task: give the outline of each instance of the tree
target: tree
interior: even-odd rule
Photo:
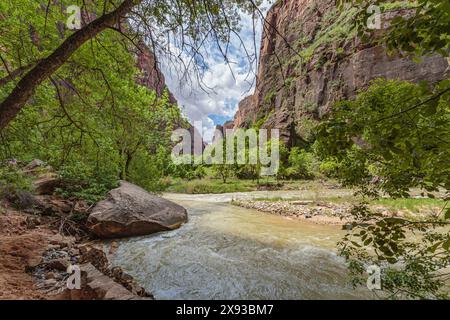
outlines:
[[[315,160],[313,154],[308,152],[304,149],[297,147],[293,147],[289,155],[288,160],[290,166],[286,170],[286,176],[293,179],[310,179],[314,177],[314,168],[313,168]]]
[[[42,12],[36,18],[43,30],[32,24],[24,26],[30,30],[24,30],[23,26],[13,27],[9,26],[7,37],[3,36],[0,44],[3,67],[2,83],[14,82],[13,88],[6,95],[0,104],[0,130],[5,128],[30,99],[37,88],[67,62],[76,51],[107,29],[113,30],[134,43],[137,36],[150,42],[155,55],[164,53],[172,57],[179,57],[181,63],[188,68],[193,65],[201,65],[199,70],[205,67],[202,51],[208,41],[218,44],[225,58],[227,54],[226,45],[223,49],[220,43],[227,43],[239,28],[239,10],[257,10],[256,3],[238,0],[225,2],[220,0],[202,1],[176,0],[157,1],[135,0],[108,1],[104,0],[93,1],[90,5],[81,0],[77,1],[82,10],[84,19],[82,28],[68,36],[60,28],[58,33],[64,37],[62,41],[39,41],[39,36],[48,40],[47,20],[49,12],[62,8],[49,2],[44,11],[38,2],[27,5],[35,10],[30,16],[36,17],[36,12]],[[39,49],[34,51],[39,55],[30,63],[24,64],[18,40],[23,38],[24,32],[32,34],[27,41]],[[14,14],[20,5],[14,1],[2,3],[1,12]],[[167,49],[174,45],[181,51],[192,58],[186,65],[180,54]],[[64,18],[57,25],[64,26]],[[99,17],[90,19],[93,13]],[[13,65],[19,66],[11,71]],[[73,1],[63,3],[73,4]],[[15,83],[17,77],[21,78]],[[15,54],[19,48],[19,54]]]
[[[450,261],[450,235],[448,231],[450,223],[450,209],[448,205],[448,192],[450,185],[450,113],[448,107],[450,96],[450,80],[444,80],[432,89],[428,85],[397,81],[380,80],[374,82],[367,90],[362,92],[353,101],[342,101],[335,106],[327,121],[319,125],[317,149],[322,158],[338,160],[340,169],[338,176],[345,186],[358,187],[358,193],[363,196],[363,202],[352,209],[354,221],[344,227],[350,231],[339,245],[343,256],[347,258],[356,285],[364,283],[366,267],[373,264],[382,267],[382,278],[383,290],[391,297],[430,298],[446,298],[445,286],[449,274],[446,269]],[[396,198],[409,197],[411,188],[421,188],[423,194],[433,198],[444,191],[442,210],[422,218],[386,215],[370,210],[368,200],[386,195]]]
[[[228,149],[227,139],[231,138],[227,136],[225,137],[221,137],[216,140],[213,144],[214,149],[212,153],[213,161],[213,169],[216,174],[221,178],[223,183],[226,184],[228,179],[233,173],[233,164],[227,162],[227,147]],[[235,149],[235,145],[233,143],[233,149]]]
[[[377,30],[370,30],[367,26],[367,22],[375,12],[368,7],[375,5],[384,11],[404,9],[408,11],[405,15],[398,15],[391,21],[383,34],[377,41],[381,44],[386,45],[388,50],[395,53],[413,54],[419,57],[428,54],[439,54],[448,57],[450,53],[450,38],[449,34],[450,16],[450,3],[445,0],[433,0],[399,1],[395,2],[378,0],[351,0],[340,0],[341,9],[345,5],[354,4],[359,4],[360,8],[359,14],[355,22],[361,36],[366,40],[373,40],[373,34]]]
[[[365,199],[351,210],[355,221],[345,226],[348,233],[340,243],[341,253],[347,260],[355,284],[362,284],[365,280],[366,267],[374,263],[382,268],[382,290],[391,298],[446,298],[449,291],[443,287],[448,283],[449,274],[446,268],[450,262],[450,235],[448,231],[450,220],[450,211],[448,207],[449,179],[449,134],[450,118],[448,106],[450,95],[450,79],[445,79],[437,84],[415,84],[407,82],[378,80],[357,96],[355,100],[338,103],[318,130],[317,152],[321,157],[337,163],[339,169],[338,176],[345,185],[355,187]],[[445,57],[449,56],[450,41],[448,26],[450,22],[450,5],[448,1],[424,0],[395,3],[383,1],[358,0],[361,9],[356,24],[363,40],[374,41],[386,47],[393,54],[412,55],[419,59],[422,54],[440,54]],[[367,200],[386,195],[394,197],[409,197],[411,188],[421,188],[423,196],[435,197],[437,192],[444,192],[442,210],[422,219],[403,217],[387,216],[371,211],[367,204]],[[404,15],[395,17],[381,35],[373,38],[373,31],[367,28],[367,19],[373,13],[367,9],[375,3],[383,10],[400,9],[406,4]],[[341,5],[351,1],[342,0]]]
[[[45,80],[62,66],[76,50],[80,48],[84,43],[109,27],[120,24],[120,18],[128,13],[136,4],[142,0],[124,0],[117,8],[110,12],[99,17],[71,35],[48,56],[35,64],[18,82],[10,94],[0,103],[0,129],[5,128],[8,124],[18,113],[30,98],[37,87]],[[6,63],[4,68],[8,69]]]
[[[38,158],[48,163],[55,169],[61,172],[66,183],[64,193],[69,196],[79,196],[93,202],[116,185],[118,179],[126,179],[154,192],[163,187],[158,181],[165,172],[162,168],[170,162],[170,157],[165,158],[159,155],[168,152],[171,131],[186,122],[177,106],[170,103],[168,92],[161,94],[140,85],[136,79],[143,76],[137,68],[133,43],[116,31],[109,29],[96,36],[88,45],[81,46],[59,70],[38,87],[28,105],[0,134],[0,160],[16,158],[28,161]],[[39,37],[33,35],[33,41],[25,37],[22,45],[18,49],[24,64],[29,64],[37,56],[60,40],[57,30],[58,23],[62,18],[64,11],[52,10],[46,18],[31,15],[37,10],[33,1],[19,8],[8,7],[3,1],[0,5],[8,14],[7,18],[0,20],[1,29],[16,32],[23,31],[17,21],[21,16],[34,17],[28,20],[40,33]],[[13,49],[17,45],[15,37],[1,38],[3,48]],[[0,99],[8,94],[13,82],[9,82],[0,89]],[[145,160],[153,164],[164,160],[164,165],[146,166]],[[45,24],[49,25],[47,37],[43,37]],[[8,61],[14,61],[15,56],[8,56]],[[147,168],[151,174],[143,174]]]

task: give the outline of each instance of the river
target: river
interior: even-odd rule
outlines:
[[[233,206],[228,202],[233,198],[248,198],[265,196],[264,191],[218,195],[200,195],[166,194],[165,197],[187,208],[189,215],[189,222],[176,231],[120,241],[117,249],[111,258],[114,265],[119,265],[158,299],[359,299],[372,297],[368,291],[363,288],[356,290],[349,285],[344,262],[336,253],[336,242],[344,235],[340,227],[313,224]],[[286,192],[270,192],[272,196],[299,196]]]

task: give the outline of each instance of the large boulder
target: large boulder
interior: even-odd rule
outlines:
[[[109,192],[107,199],[98,203],[93,210],[88,219],[88,226],[95,235],[101,238],[119,238],[146,235],[158,232],[172,230],[178,228],[187,221],[187,213],[186,209],[170,201],[153,195],[141,188],[128,182],[122,181],[120,187]]]

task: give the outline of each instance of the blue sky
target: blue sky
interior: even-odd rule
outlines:
[[[203,132],[205,142],[210,142],[212,138],[216,124],[222,124],[226,121],[232,119],[236,111],[239,102],[254,91],[256,66],[256,62],[251,66],[240,43],[236,37],[231,43],[229,56],[230,64],[226,64],[217,46],[208,48],[209,53],[205,58],[207,68],[202,79],[203,83],[210,89],[206,89],[198,83],[193,83],[188,86],[180,82],[179,76],[168,70],[162,61],[162,69],[166,77],[166,83],[177,99],[184,113],[191,122],[202,121],[202,128],[196,128]],[[240,35],[247,51],[254,55],[254,43],[256,39],[256,53],[259,54],[262,25],[258,23],[256,36],[253,31],[253,23],[251,17],[241,13],[242,27]],[[269,8],[266,3],[265,9]]]

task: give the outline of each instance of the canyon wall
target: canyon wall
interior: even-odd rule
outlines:
[[[364,43],[359,40],[353,26],[356,9],[351,8],[341,11],[336,8],[334,0],[284,0],[276,3],[270,10],[266,18],[261,46],[260,56],[255,93],[241,101],[234,119],[234,127],[247,127],[257,122],[261,123],[263,128],[278,128],[284,141],[290,145],[300,145],[308,142],[311,137],[315,126],[336,101],[353,97],[360,90],[368,86],[371,80],[378,78],[408,80],[417,82],[423,80],[436,81],[450,75],[448,61],[440,56],[423,57],[421,62],[415,62],[410,58],[387,55],[385,49],[378,45]],[[406,15],[409,11],[402,6],[381,15],[384,24],[398,14]]]
[[[148,46],[141,41],[138,45],[139,49],[135,52],[137,63],[138,68],[141,72],[141,76],[136,80],[139,84],[157,92],[161,96],[166,88],[165,78],[161,71],[154,55]],[[168,89],[169,98],[171,103],[177,104],[177,101],[172,93]]]
[[[136,61],[137,67],[141,73],[139,77],[136,79],[137,83],[151,90],[155,90],[158,95],[162,95],[167,88],[169,100],[172,104],[177,104],[177,101],[175,97],[166,86],[165,78],[162,72],[161,72],[155,56],[148,46],[141,42],[139,44],[139,49],[135,50]],[[202,142],[202,152],[206,146],[205,141],[204,143],[198,130],[190,123],[186,121],[182,121],[174,124],[174,128],[184,128],[189,130],[191,135],[191,149],[194,154],[195,148],[195,138]]]

